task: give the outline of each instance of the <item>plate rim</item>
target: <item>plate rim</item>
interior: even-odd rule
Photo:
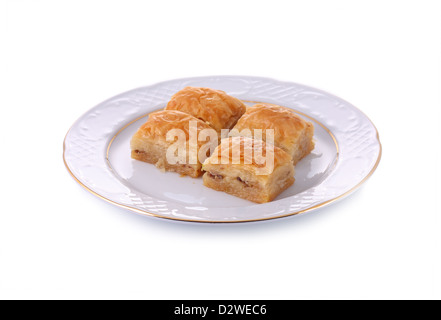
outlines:
[[[239,75],[210,75],[205,76],[178,78],[154,83],[150,85],[140,87],[123,92],[105,100],[84,112],[71,126],[64,137],[63,144],[63,162],[68,172],[75,181],[83,188],[90,193],[107,202],[118,207],[131,211],[140,215],[165,219],[173,221],[221,224],[255,222],[272,220],[294,216],[324,207],[334,202],[341,200],[355,191],[369,179],[377,169],[382,157],[382,146],[378,130],[370,118],[360,109],[351,103],[333,94],[318,88],[291,81],[283,81],[267,77],[263,77]],[[312,88],[333,97],[340,99],[358,111],[370,122],[376,133],[375,137],[379,148],[378,155],[375,163],[369,172],[358,183],[348,190],[337,196],[317,204],[308,208],[295,211],[276,216],[267,217],[255,219],[237,220],[201,220],[181,218],[169,216],[165,216],[125,205],[101,195],[87,186],[77,178],[70,168],[66,160],[66,140],[73,127],[86,115],[95,108],[119,96],[141,89],[152,87],[174,81],[181,81],[210,78],[210,77],[223,78],[252,78],[256,79],[274,81],[287,84],[296,85]],[[127,125],[127,124],[117,131],[116,137]],[[138,120],[146,116],[137,117]],[[127,122],[130,124],[135,120]]]

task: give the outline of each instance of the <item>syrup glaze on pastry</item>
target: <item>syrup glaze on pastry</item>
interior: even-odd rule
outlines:
[[[262,129],[263,133],[261,138],[266,142],[266,137],[265,130],[270,129],[274,129],[274,144],[287,152],[291,155],[294,164],[297,164],[300,160],[311,152],[314,148],[313,136],[314,132],[313,124],[304,120],[290,109],[276,105],[260,103],[247,109],[246,113],[240,118],[236,125],[230,133],[230,136],[242,136],[255,137],[253,129]]]
[[[210,157],[206,159],[203,165],[203,170],[207,172],[203,176],[204,185],[215,190],[221,191],[258,203],[263,203],[271,201],[294,183],[294,167],[290,155],[278,147],[268,144],[261,140],[257,140],[245,137],[231,137],[222,140],[220,145],[216,148]],[[256,159],[256,153],[261,155],[268,161],[262,161],[262,159]],[[268,159],[272,159],[272,165],[269,165]],[[238,150],[240,154],[236,154],[234,150]]]
[[[246,111],[246,106],[238,99],[228,95],[224,91],[207,88],[197,87],[186,87],[172,96],[165,109],[168,110],[178,110],[189,114],[205,122],[215,129],[220,137],[221,129],[230,129],[235,125],[238,120]]]
[[[213,130],[206,123],[188,114],[179,111],[171,110],[164,110],[156,112],[150,114],[146,123],[142,125],[132,138],[131,143],[131,154],[132,158],[138,160],[154,164],[160,169],[167,171],[172,171],[193,177],[197,177],[202,175],[201,166],[200,160],[206,160],[197,158],[196,164],[189,161],[191,155],[190,142],[190,124],[196,124],[197,132],[194,132],[198,135],[202,130],[206,129]],[[167,141],[167,134],[174,129],[178,129],[183,135],[185,142],[186,157],[177,163],[170,163],[167,159],[167,149],[176,141]],[[196,145],[194,149],[194,153],[198,153],[201,148],[208,142],[195,139]],[[217,138],[210,143],[217,145]]]

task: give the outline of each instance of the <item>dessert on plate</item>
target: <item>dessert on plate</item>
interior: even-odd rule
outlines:
[[[294,166],[314,149],[314,128],[311,122],[306,121],[290,109],[272,104],[260,103],[248,108],[238,99],[230,96],[220,90],[197,87],[186,87],[172,96],[165,109],[150,114],[147,121],[140,127],[131,140],[131,155],[134,159],[154,164],[163,171],[171,171],[196,178],[203,175],[203,184],[208,187],[258,203],[270,202],[294,183]],[[224,129],[231,130],[228,135],[220,136]]]
[[[207,138],[208,141],[199,141],[197,137],[199,136],[202,130],[212,130],[210,126],[204,122],[188,114],[174,110],[162,110],[150,114],[146,123],[141,126],[132,138],[131,143],[131,158],[153,164],[161,170],[175,172],[193,177],[198,177],[202,175],[201,164],[218,143],[217,137],[214,139]]]
[[[178,110],[182,112],[187,113],[205,122],[217,131],[219,138],[221,135],[221,129],[231,129],[245,112],[246,108],[242,101],[227,94],[223,91],[209,88],[195,87],[186,87],[172,96],[165,109],[168,110]]]
[[[311,152],[314,148],[313,133],[314,135],[314,128],[312,123],[304,120],[290,109],[272,104],[259,103],[248,108],[245,113],[239,120],[228,136],[245,136],[263,139],[265,142],[267,139],[266,129],[273,129],[274,144],[278,147],[286,151],[292,158],[294,165]],[[262,133],[258,138],[255,133],[255,129],[261,129]]]
[[[205,186],[216,190],[221,191],[258,203],[263,203],[271,201],[294,183],[294,166],[290,155],[283,150],[273,145],[267,143],[263,141],[245,137],[231,137],[220,140],[222,141],[216,148],[210,157],[206,159],[203,165],[203,170],[207,172],[203,175],[203,182]]]

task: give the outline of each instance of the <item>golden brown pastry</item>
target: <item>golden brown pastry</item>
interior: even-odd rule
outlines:
[[[313,136],[314,132],[313,124],[304,120],[290,109],[276,105],[260,103],[247,109],[246,113],[242,116],[229,135],[232,136],[245,136],[257,138],[253,130],[256,129],[261,129],[264,131],[261,137],[265,142],[266,139],[265,129],[274,129],[274,144],[284,150],[291,155],[294,165],[311,152],[314,148]]]
[[[150,114],[146,123],[140,127],[131,140],[131,152],[132,158],[138,160],[154,164],[161,169],[195,177],[202,175],[201,168],[201,164],[209,154],[210,148],[214,149],[218,142],[217,137],[212,140],[209,146],[207,141],[198,141],[198,136],[202,130],[207,129],[213,132],[213,129],[204,122],[192,116],[182,112],[173,110],[165,110],[156,112]],[[201,157],[197,157],[201,150]]]
[[[224,91],[207,88],[193,87],[186,87],[172,96],[165,109],[168,110],[178,110],[189,114],[205,122],[215,129],[220,137],[221,129],[230,129],[235,125],[238,120],[246,111],[246,107],[240,100],[226,94]]]
[[[211,156],[204,161],[203,166],[203,170],[207,172],[203,176],[204,185],[213,189],[224,192],[252,201],[259,203],[263,203],[271,201],[294,183],[294,167],[290,155],[278,147],[268,144],[261,140],[257,140],[245,137],[230,137],[222,140],[220,145],[216,148]]]

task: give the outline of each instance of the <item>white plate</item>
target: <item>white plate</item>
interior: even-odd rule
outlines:
[[[68,132],[64,144],[64,159],[67,169],[82,186],[92,193],[113,204],[144,215],[177,220],[197,222],[242,222],[263,220],[284,217],[312,210],[342,198],[356,189],[375,171],[381,156],[381,146],[377,130],[369,119],[359,110],[347,102],[326,92],[302,85],[264,78],[243,76],[212,76],[173,80],[133,90],[119,95],[100,104],[81,117]],[[296,183],[270,203],[257,204],[204,187],[201,179],[182,177],[175,173],[162,173],[153,165],[130,159],[130,138],[146,119],[149,112],[164,108],[171,95],[186,86],[200,86],[223,90],[251,105],[256,102],[272,103],[291,108],[314,123],[316,146],[313,152],[296,166]]]

